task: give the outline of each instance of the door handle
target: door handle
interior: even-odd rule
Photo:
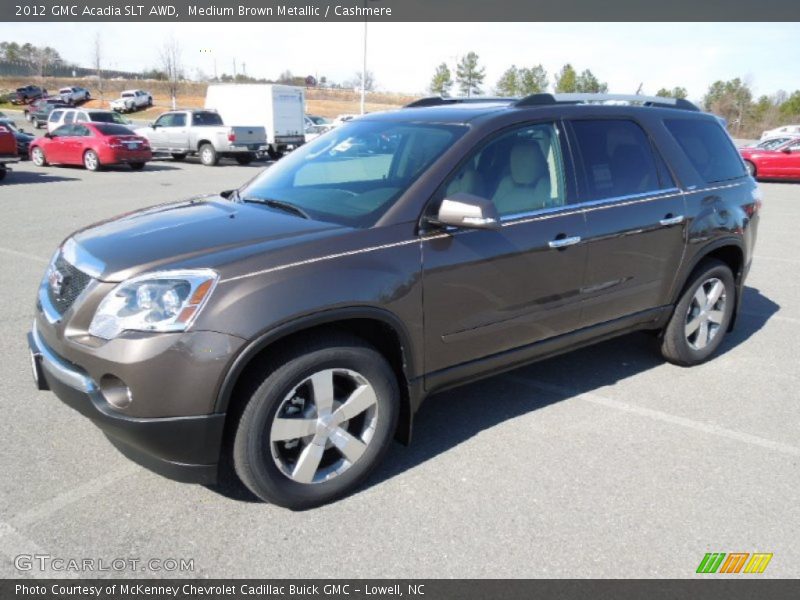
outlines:
[[[578,236],[571,237],[567,237],[559,238],[552,240],[548,242],[549,247],[553,249],[559,249],[574,245],[580,243],[582,237]]]
[[[660,220],[660,225],[665,226],[670,226],[682,223],[684,219],[684,215],[672,216],[668,216]]]

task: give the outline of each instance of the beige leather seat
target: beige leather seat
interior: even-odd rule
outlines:
[[[484,194],[483,184],[479,174],[473,168],[465,168],[453,179],[447,187],[446,192],[447,197],[457,193],[468,193],[480,196]]]
[[[549,206],[551,190],[549,173],[547,163],[538,143],[531,141],[517,143],[512,147],[509,160],[510,173],[501,180],[492,199],[499,213],[505,215],[526,212],[543,208]]]

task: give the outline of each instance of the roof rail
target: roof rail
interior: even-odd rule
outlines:
[[[557,104],[623,103],[665,108],[674,108],[686,110],[699,111],[698,107],[685,99],[666,97],[637,95],[633,94],[568,93],[560,94],[539,93],[527,96],[515,102],[514,107],[530,107]]]
[[[459,104],[473,103],[494,102],[506,102],[511,103],[519,100],[518,98],[504,97],[484,97],[480,96],[474,97],[451,97],[433,96],[418,99],[404,106],[403,108],[412,108]]]

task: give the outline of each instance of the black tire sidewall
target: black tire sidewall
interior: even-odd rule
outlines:
[[[692,365],[702,363],[715,353],[723,340],[732,318],[736,301],[736,289],[734,277],[728,266],[715,261],[697,272],[691,283],[686,289],[677,305],[667,330],[666,335],[672,336],[672,343],[679,353],[681,364]],[[699,287],[710,278],[719,278],[725,286],[726,301],[724,317],[717,334],[705,348],[695,349],[691,347],[684,331],[686,317],[694,295]]]
[[[237,473],[243,466],[247,472],[239,474],[257,496],[270,502],[293,509],[311,508],[343,496],[354,489],[380,461],[393,439],[399,411],[399,391],[393,372],[384,359],[376,351],[366,347],[333,347],[316,350],[294,358],[273,372],[254,393],[240,422],[235,441],[235,458]],[[283,474],[274,462],[270,453],[269,432],[273,419],[285,396],[301,381],[315,372],[331,368],[341,368],[356,371],[368,380],[375,390],[378,401],[378,423],[374,435],[363,456],[345,472],[326,482],[314,484],[301,484],[293,481]],[[243,457],[247,465],[240,464]]]

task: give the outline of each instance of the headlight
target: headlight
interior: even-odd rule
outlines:
[[[120,284],[105,297],[98,308],[89,327],[89,334],[105,339],[113,339],[125,330],[169,332],[184,331],[196,317],[211,294],[218,280],[218,273],[207,269],[155,272],[133,278]]]

